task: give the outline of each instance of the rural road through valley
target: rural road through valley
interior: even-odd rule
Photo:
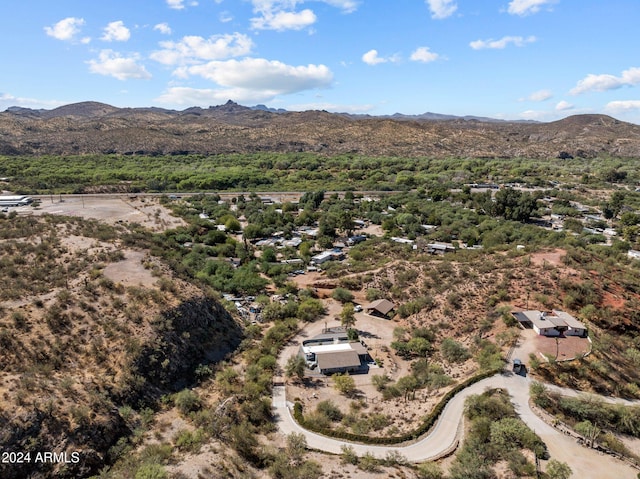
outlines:
[[[292,404],[286,402],[285,386],[275,386],[273,393],[273,405],[278,428],[283,435],[296,432],[305,434],[309,448],[340,454],[342,445],[350,445],[359,456],[368,452],[378,457],[384,457],[388,451],[397,451],[411,462],[419,462],[437,459],[454,449],[460,437],[465,399],[470,395],[482,393],[486,388],[503,388],[509,392],[517,412],[525,423],[540,436],[547,445],[550,457],[569,464],[573,472],[573,476],[583,479],[594,478],[604,478],[629,479],[636,478],[638,471],[619,460],[577,444],[575,439],[560,432],[547,424],[534,413],[529,406],[529,391],[530,379],[509,373],[502,373],[480,381],[463,390],[448,403],[434,428],[425,436],[416,442],[395,446],[376,446],[352,443],[324,436],[305,430],[293,419],[291,410]]]

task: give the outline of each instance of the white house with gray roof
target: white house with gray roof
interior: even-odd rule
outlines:
[[[540,335],[552,337],[563,336],[572,336],[587,337],[587,327],[571,315],[563,311],[555,310],[549,313],[533,310],[527,311],[513,312],[513,316],[524,326],[530,326]]]

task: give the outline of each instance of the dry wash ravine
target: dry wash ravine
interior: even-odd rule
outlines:
[[[436,424],[429,433],[413,443],[395,446],[378,446],[353,443],[324,436],[304,429],[294,419],[291,412],[292,404],[286,400],[286,390],[284,386],[275,386],[273,393],[273,405],[278,428],[281,433],[286,435],[295,432],[304,434],[309,448],[340,455],[343,446],[351,446],[358,455],[369,453],[382,458],[390,451],[396,451],[414,463],[438,459],[456,447],[461,435],[465,398],[492,388],[501,388],[508,391],[517,412],[523,421],[540,436],[547,445],[550,457],[569,464],[573,472],[573,477],[587,478],[604,478],[629,479],[637,477],[638,471],[624,462],[580,445],[571,437],[563,434],[546,423],[534,413],[529,404],[529,393],[530,379],[508,373],[496,375],[473,384],[459,393],[448,403]],[[573,394],[578,392],[569,390],[560,390],[564,393]],[[602,398],[610,402],[615,401],[610,398]]]

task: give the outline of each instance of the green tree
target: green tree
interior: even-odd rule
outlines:
[[[405,402],[409,397],[410,393],[416,390],[418,386],[418,382],[415,376],[411,375],[407,375],[409,376],[404,376],[400,378],[397,382],[395,386],[403,394]]]
[[[568,464],[559,461],[554,459],[552,459],[547,463],[546,472],[550,479],[569,479],[573,472]]]
[[[351,396],[356,390],[355,381],[350,375],[346,374],[337,374],[333,376],[334,384],[335,389],[341,393],[347,396]]]
[[[533,215],[537,208],[537,201],[535,197],[529,193],[523,193],[522,191],[511,188],[503,188],[496,193],[493,202],[488,202],[487,207],[493,216],[501,216],[508,220],[518,221],[522,222],[526,221]]]
[[[354,298],[353,294],[347,289],[340,287],[334,289],[332,294],[332,298],[342,303],[352,302]]]
[[[225,221],[225,227],[226,231],[228,231],[234,233],[241,231],[241,227],[240,223],[237,219],[233,218],[230,218]]]
[[[341,325],[347,329],[351,329],[355,324],[356,321],[354,307],[352,303],[345,303],[340,314]]]
[[[262,253],[261,259],[266,262],[273,263],[277,261],[276,251],[272,248],[265,248]]]
[[[243,237],[246,239],[254,239],[262,237],[264,234],[260,225],[254,224],[249,224],[244,228],[243,233]]]
[[[426,339],[422,337],[413,337],[408,341],[407,346],[410,351],[414,354],[418,356],[424,357],[431,350],[431,346],[430,342]]]
[[[293,466],[298,466],[302,463],[307,446],[306,437],[301,433],[292,432],[287,436],[286,441],[286,451],[290,461]]]
[[[307,298],[299,304],[298,308],[297,317],[304,321],[310,322],[315,320],[323,314],[324,314],[325,310],[323,303],[319,300],[312,298]]]
[[[599,437],[602,431],[598,426],[592,423],[588,420],[575,424],[574,428],[578,433],[585,437],[586,442],[590,447],[594,447],[595,443]]]
[[[299,355],[292,355],[288,360],[285,368],[285,372],[286,376],[290,378],[294,378],[300,381],[304,379],[306,363],[304,358]]]
[[[299,249],[299,253],[302,258],[306,260],[310,259],[311,255],[311,243],[310,243],[306,241],[300,244]]]

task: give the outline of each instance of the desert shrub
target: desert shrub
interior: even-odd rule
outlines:
[[[317,412],[327,417],[330,421],[334,422],[338,422],[342,420],[343,414],[337,406],[330,400],[325,400],[317,404],[316,410]]]
[[[173,439],[176,448],[182,451],[195,452],[199,451],[203,443],[205,437],[203,429],[197,429],[194,431],[182,430],[177,432]]]
[[[373,288],[368,288],[366,292],[366,299],[371,302],[376,300],[381,299],[385,296],[384,295],[379,289]]]
[[[138,469],[135,475],[135,479],[166,479],[169,477],[166,470],[163,465],[157,464],[142,464]]]
[[[332,298],[342,303],[352,302],[354,298],[353,294],[348,290],[340,287],[336,288],[335,288],[332,294]]]
[[[352,446],[343,445],[341,448],[342,453],[341,455],[341,459],[344,464],[348,464],[357,465],[359,459]]]
[[[483,341],[476,355],[476,359],[482,370],[489,370],[498,369],[502,367],[504,363],[499,348],[495,344],[488,341]]]
[[[391,379],[386,375],[373,375],[372,378],[372,383],[376,388],[379,392],[382,392],[387,386],[391,381]]]
[[[183,415],[188,415],[187,414],[200,408],[201,404],[200,398],[198,396],[195,392],[189,389],[185,389],[177,393],[174,397],[174,403],[175,405]]]
[[[452,363],[460,363],[466,361],[470,356],[469,351],[463,345],[456,341],[451,338],[445,338],[442,342],[440,347],[441,353],[443,357],[447,362]]]
[[[439,465],[435,463],[430,462],[420,464],[417,468],[416,475],[418,479],[441,479],[444,477],[443,472]]]
[[[359,459],[358,464],[358,468],[362,470],[362,471],[374,473],[380,470],[380,462],[371,452],[367,452]]]
[[[316,299],[311,298],[303,300],[299,305],[297,312],[297,317],[304,321],[313,321],[321,316],[325,311],[323,303]]]

